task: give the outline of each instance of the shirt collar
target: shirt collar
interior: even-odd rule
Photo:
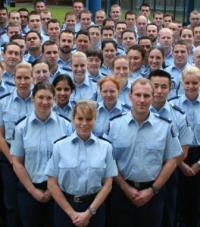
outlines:
[[[78,135],[76,131],[71,135],[71,141],[75,143],[81,140],[82,141],[83,141]],[[97,141],[97,137],[95,137],[93,133],[91,133],[90,138],[85,142],[84,143],[90,144],[96,142]]]
[[[30,122],[35,122],[46,123],[52,120],[52,121],[56,121],[57,117],[56,112],[55,114],[52,110],[49,116],[45,121],[41,121],[36,115],[35,111],[33,111],[30,115]]]

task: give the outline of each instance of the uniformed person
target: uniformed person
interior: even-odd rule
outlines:
[[[14,138],[11,144],[11,152],[13,156],[13,168],[20,182],[18,189],[18,206],[23,227],[42,227],[47,226],[49,227],[53,226],[53,217],[52,219],[53,203],[49,191],[47,188],[47,178],[44,173],[46,165],[52,154],[52,148],[53,142],[62,136],[69,135],[70,133],[70,123],[62,117],[58,116],[55,112],[51,111],[53,105],[54,93],[54,87],[48,83],[50,82],[40,82],[34,86],[32,94],[34,109],[30,114],[19,122],[18,123],[15,128]]]
[[[14,78],[16,89],[12,93],[8,93],[4,95],[0,98],[0,149],[1,151],[0,156],[1,174],[3,186],[3,193],[6,212],[6,223],[8,227],[13,227],[20,226],[19,221],[17,205],[17,179],[12,167],[12,157],[10,151],[10,146],[13,136],[14,127],[16,122],[33,110],[31,95],[32,77],[32,68],[30,64],[19,63],[16,67]]]
[[[112,145],[108,142],[93,135],[92,131],[95,123],[96,105],[90,101],[80,101],[75,106],[73,113],[73,120],[75,131],[71,136],[61,139],[54,143],[53,150],[53,154],[48,164],[45,172],[49,176],[48,185],[50,192],[57,204],[55,207],[54,215],[55,225],[56,227],[73,226],[80,226],[101,227],[105,226],[105,208],[104,201],[110,192],[112,184],[112,177],[117,175],[117,170],[115,162],[112,155]]]
[[[176,157],[182,154],[182,150],[173,126],[169,121],[161,117],[150,112],[149,108],[152,102],[153,96],[153,87],[150,81],[144,78],[141,78],[133,82],[129,96],[133,106],[131,111],[124,115],[111,121],[110,125],[109,138],[112,142],[114,149],[114,156],[118,166],[119,174],[115,179],[118,185],[113,186],[111,197],[111,222],[110,226],[120,227],[122,226],[161,227],[163,208],[163,186],[176,168]]]

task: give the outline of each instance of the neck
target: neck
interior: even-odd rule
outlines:
[[[50,73],[53,74],[57,71],[58,67],[57,63],[56,65],[51,65],[50,69]]]
[[[108,111],[112,110],[116,103],[117,102],[113,103],[109,103],[109,104],[104,103],[105,106]]]
[[[62,51],[59,52],[59,56],[62,60],[66,61],[71,59],[71,52],[67,53],[67,54],[62,52]]]
[[[30,90],[26,91],[27,92],[22,92],[18,90],[17,91],[18,96],[22,98],[23,99],[24,99],[28,98],[30,94]]]
[[[15,71],[15,67],[7,66],[9,65],[5,64],[5,71],[9,73],[13,73],[13,75]]]
[[[41,48],[36,48],[38,49],[30,50],[29,49],[29,53],[33,56],[36,57],[41,55]]]
[[[166,103],[159,103],[153,102],[152,105],[158,112],[165,104]]]
[[[138,123],[142,124],[148,117],[150,112],[144,113],[146,114],[142,114],[136,113],[132,108],[132,114],[134,118]]]
[[[42,121],[43,121],[47,120],[50,115],[50,112],[37,112],[36,110],[36,116]]]

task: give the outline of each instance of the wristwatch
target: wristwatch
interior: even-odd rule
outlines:
[[[151,187],[154,195],[158,194],[160,190],[161,189],[153,185]]]
[[[89,211],[92,216],[96,214],[97,209],[95,208],[93,208],[89,207]]]

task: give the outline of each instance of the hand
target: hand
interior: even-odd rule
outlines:
[[[186,176],[194,176],[195,174],[195,173],[192,168],[188,165],[186,163],[182,162],[180,166],[180,169],[182,173]]]
[[[44,203],[48,201],[47,198],[47,196],[46,196],[44,191],[40,190],[41,189],[34,188],[33,192],[31,193],[34,198],[38,201],[42,203]]]
[[[50,200],[51,199],[51,195],[48,189],[45,191],[44,190],[44,195],[46,199],[46,202]]]
[[[79,227],[83,227],[88,226],[91,216],[92,217],[89,211],[89,210],[84,211],[86,212],[77,212],[76,211],[77,215],[75,220],[73,220],[73,224],[74,224]]]
[[[149,201],[152,199],[153,195],[154,195],[153,190],[152,188],[146,188],[148,189],[144,189],[140,191],[139,192],[137,196],[134,201],[134,204],[138,207],[140,207],[144,205]]]
[[[200,171],[200,165],[198,163],[194,163],[191,168],[195,175]]]
[[[139,191],[135,188],[131,186],[128,185],[125,190],[126,191],[124,191],[126,195],[132,202],[133,204],[135,200],[139,194]]]

